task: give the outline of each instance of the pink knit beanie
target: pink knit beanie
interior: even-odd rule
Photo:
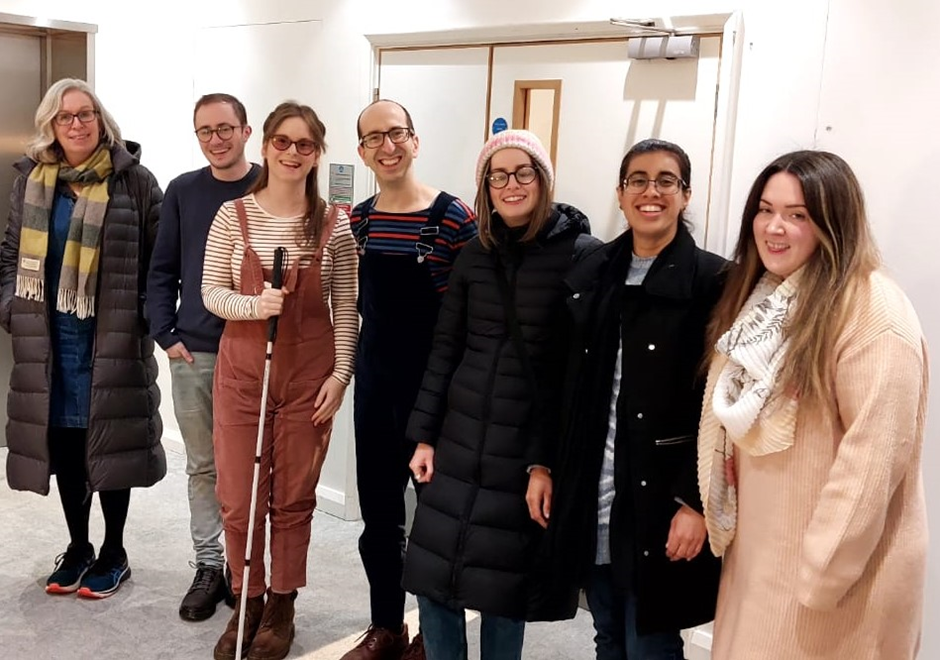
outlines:
[[[491,137],[484,145],[478,159],[476,171],[476,177],[477,187],[481,186],[491,158],[498,151],[509,148],[515,148],[524,151],[530,155],[535,165],[544,172],[549,184],[549,190],[554,186],[554,173],[550,156],[536,135],[530,131],[518,129],[509,129],[498,133]]]

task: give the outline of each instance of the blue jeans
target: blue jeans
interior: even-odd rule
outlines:
[[[683,643],[679,631],[638,635],[636,628],[636,598],[634,593],[625,591],[614,583],[611,567],[607,564],[594,566],[589,586],[586,590],[587,601],[593,617],[597,660],[684,660]]]
[[[427,660],[467,660],[467,644],[465,610],[454,610],[425,597],[418,596],[420,627],[423,637],[426,656]],[[521,660],[525,625],[524,621],[481,613],[481,660]]]
[[[219,568],[224,566],[223,549],[220,540],[222,525],[219,504],[216,495],[216,470],[213,445],[213,418],[212,395],[213,373],[217,357],[216,353],[194,352],[192,365],[180,358],[169,360],[171,374],[174,411],[186,449],[191,535],[197,563]]]

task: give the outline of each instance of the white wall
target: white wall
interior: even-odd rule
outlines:
[[[128,136],[144,143],[144,160],[163,183],[192,164],[191,121],[194,40],[199,27],[304,20],[323,20],[322,39],[312,44],[283,44],[286,49],[313,48],[323,65],[315,71],[274,71],[270,74],[296,79],[296,97],[315,106],[328,126],[329,160],[356,163],[354,120],[370,97],[372,66],[370,46],[364,35],[429,30],[506,29],[505,25],[691,15],[742,9],[746,28],[732,182],[732,216],[739,214],[751,180],[768,160],[789,149],[819,146],[841,152],[857,170],[869,199],[871,219],[890,268],[915,301],[931,346],[940,348],[940,316],[930,305],[940,272],[934,252],[940,243],[940,228],[931,208],[940,144],[935,126],[940,80],[934,64],[940,60],[940,44],[921,29],[940,25],[940,8],[934,0],[909,0],[892,6],[870,0],[793,0],[789,2],[690,0],[521,0],[427,1],[330,0],[208,0],[198,3],[166,0],[148,5],[89,0],[80,4],[58,0],[0,0],[0,11],[98,24],[96,85]],[[940,462],[940,448],[933,440],[940,430],[940,396],[934,387],[925,456],[925,472]],[[927,622],[940,620],[940,551],[934,543],[930,565]],[[348,461],[349,425],[339,424],[333,446],[346,445],[322,479],[339,487]],[[927,627],[921,658],[940,658],[940,631]],[[940,523],[940,485],[928,479],[928,500],[934,530]],[[332,90],[320,99],[306,96],[315,75],[318,88]],[[367,181],[361,175],[356,182],[356,199],[367,196]],[[216,61],[198,66],[226,66],[223,53]],[[617,163],[598,165],[613,170]]]
[[[934,0],[898,3],[888,10],[877,0],[832,0],[817,134],[819,146],[843,155],[852,164],[865,190],[869,215],[887,266],[910,296],[918,312],[936,363],[940,348],[940,308],[937,304],[940,267],[936,249],[940,244],[940,230],[933,196],[937,188],[937,166],[940,161],[940,132],[936,131],[940,102],[940,42],[930,28],[940,25],[940,4]],[[940,481],[936,478],[940,455],[940,385],[934,373],[923,459],[928,502],[928,514],[933,535],[928,566],[925,641],[920,657],[930,660],[940,657],[940,547]]]

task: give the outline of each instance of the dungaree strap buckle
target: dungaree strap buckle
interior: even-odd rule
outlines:
[[[423,263],[427,257],[434,251],[434,247],[425,243],[419,242],[415,242],[415,248],[417,252],[417,263]]]

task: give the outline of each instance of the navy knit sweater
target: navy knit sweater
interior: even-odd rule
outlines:
[[[220,181],[213,177],[209,167],[182,174],[168,185],[161,210],[158,234],[151,258],[147,289],[147,309],[152,337],[165,350],[181,340],[190,352],[217,352],[225,321],[208,312],[202,302],[201,289],[206,241],[210,226],[220,206],[225,202],[243,196],[260,172],[260,167],[253,164],[248,174],[237,182]]]

